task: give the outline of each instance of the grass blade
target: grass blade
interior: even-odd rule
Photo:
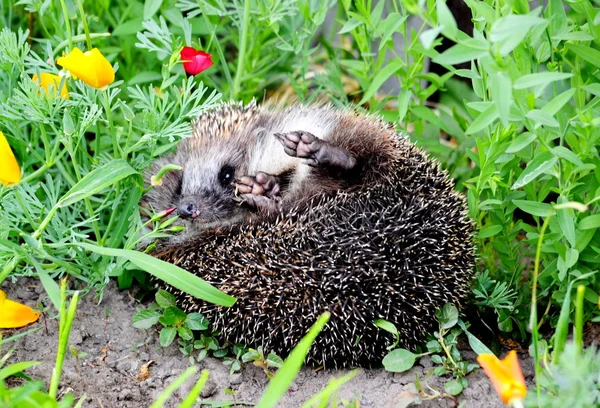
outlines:
[[[330,312],[325,312],[319,318],[309,331],[292,350],[282,366],[271,380],[256,408],[263,408],[274,407],[287,390],[294,379],[297,375],[303,364],[307,354],[312,344],[317,336],[321,331],[330,318]]]
[[[90,251],[107,256],[123,257],[141,269],[164,281],[172,286],[185,292],[195,297],[217,305],[229,307],[235,303],[236,299],[223,293],[199,277],[179,267],[138,251],[102,247],[91,244],[84,243],[80,243],[79,246]]]
[[[168,386],[153,403],[149,408],[156,408],[163,407],[164,404],[174,391],[178,389],[186,380],[197,372],[197,368],[193,366],[189,367]]]

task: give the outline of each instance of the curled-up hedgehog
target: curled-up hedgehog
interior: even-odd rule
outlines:
[[[473,225],[468,218],[464,197],[454,191],[454,185],[439,165],[383,121],[373,117],[322,106],[295,106],[283,109],[226,103],[201,115],[194,124],[193,135],[181,142],[175,154],[157,161],[147,172],[147,179],[166,163],[182,165],[182,172],[168,172],[161,185],[145,195],[144,202],[158,212],[175,206],[186,231],[165,241],[152,255],[192,272],[238,300],[230,309],[205,303],[160,282],[161,286],[176,295],[183,310],[201,312],[227,341],[260,347],[285,357],[323,311],[329,311],[332,317],[310,350],[306,363],[328,367],[378,366],[395,338],[372,323],[376,319],[384,319],[397,326],[400,346],[412,350],[438,326],[434,312],[448,302],[461,306],[467,297],[474,268]]]

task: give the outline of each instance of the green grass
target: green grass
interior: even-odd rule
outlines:
[[[553,363],[559,364],[570,322],[575,324],[577,339],[587,321],[599,321],[600,202],[600,104],[600,14],[595,0],[568,1],[568,12],[560,0],[549,0],[547,8],[522,0],[467,0],[475,24],[472,37],[459,30],[444,1],[423,1],[209,0],[86,1],[0,0],[0,124],[22,167],[23,182],[13,187],[0,187],[0,282],[12,276],[40,276],[53,298],[50,281],[69,276],[82,282],[84,292],[93,288],[101,292],[110,279],[117,278],[121,287],[129,287],[135,277],[143,281],[142,266],[118,251],[135,249],[143,226],[137,203],[145,188],[141,174],[151,161],[176,145],[190,130],[189,121],[221,100],[248,100],[289,92],[306,103],[324,97],[339,106],[353,104],[382,115],[443,163],[468,199],[470,214],[478,226],[478,278],[474,283],[472,300],[484,315],[495,316],[487,325],[502,335],[534,346],[536,362],[554,347]],[[69,78],[70,100],[56,99],[40,92],[30,76],[43,72],[59,73],[55,60],[72,45],[85,50],[90,45],[98,47],[117,69],[115,82],[102,91]],[[195,77],[186,78],[177,56],[182,45],[192,45],[212,54],[215,66]],[[393,77],[401,83],[401,92],[387,95],[381,90],[384,83]],[[441,76],[425,71],[427,58],[445,67],[449,72]],[[170,231],[171,227],[154,219],[150,239]],[[425,23],[409,35],[409,20],[418,15]],[[457,44],[446,51],[438,52],[443,36]],[[326,14],[331,9],[336,20],[323,30]],[[538,378],[546,370],[537,363]]]

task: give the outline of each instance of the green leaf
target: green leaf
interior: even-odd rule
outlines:
[[[559,159],[550,152],[546,151],[536,155],[526,168],[520,175],[511,188],[511,189],[515,190],[522,187],[536,179],[539,176],[552,168]]]
[[[0,381],[2,382],[9,377],[21,372],[27,369],[38,365],[41,362],[18,362],[5,367],[0,370]]]
[[[436,311],[436,315],[443,329],[449,329],[453,327],[457,324],[459,315],[457,307],[451,303],[447,303],[440,309]]]
[[[144,184],[142,175],[131,177],[131,183],[128,184],[127,193],[128,194],[126,202],[123,204],[119,203],[118,212],[119,210],[119,216],[114,227],[110,232],[110,237],[108,241],[107,246],[114,248],[121,246],[123,238],[130,227],[131,221],[131,216],[135,211],[139,211],[139,203],[144,191]]]
[[[426,345],[427,351],[431,353],[438,353],[443,351],[443,349],[437,340],[431,340],[426,343]]]
[[[438,20],[438,24],[443,25],[442,33],[447,37],[451,39],[455,39],[458,33],[458,29],[457,24],[452,13],[448,7],[445,0],[438,0],[436,3],[437,12]]]
[[[559,127],[559,123],[553,116],[546,112],[542,110],[535,109],[528,112],[526,116],[527,117],[535,122],[536,128],[541,125],[551,127]]]
[[[411,113],[416,116],[443,130],[445,132],[449,134],[453,133],[441,119],[440,117],[435,114],[432,110],[424,106],[412,106]]]
[[[515,153],[520,151],[532,143],[538,136],[534,133],[528,132],[524,132],[518,136],[514,139],[506,150],[506,153]]]
[[[443,28],[442,26],[438,26],[438,27],[433,28],[423,31],[419,37],[419,39],[421,43],[426,50],[428,50],[432,48],[433,43]]]
[[[513,100],[510,77],[501,72],[489,76],[491,93],[497,110],[497,114],[504,126],[507,126],[509,122],[509,113]]]
[[[444,384],[444,389],[447,394],[454,396],[458,395],[463,391],[463,387],[461,383],[456,380],[452,380],[447,382]]]
[[[279,368],[283,365],[283,361],[280,357],[273,353],[269,353],[266,360],[267,366],[273,368]]]
[[[478,237],[479,239],[483,239],[491,237],[498,234],[498,233],[502,231],[502,225],[490,225],[483,228],[479,231]]]
[[[360,26],[364,24],[363,21],[360,20],[356,18],[352,17],[346,22],[342,28],[338,33],[338,34],[342,34],[347,33]]]
[[[539,202],[523,200],[511,200],[518,208],[527,213],[535,216],[544,217],[548,216],[552,211],[552,206],[549,204]]]
[[[143,71],[138,73],[128,81],[128,85],[131,86],[137,84],[147,83],[151,82],[162,81],[162,76],[159,72]]]
[[[600,228],[600,214],[593,214],[595,215],[591,215],[584,218],[579,222],[578,227],[580,230],[584,230],[595,229]]]
[[[454,72],[455,75],[466,78],[473,79],[481,79],[481,77],[478,72],[472,70],[464,69],[459,69]]]
[[[471,61],[486,55],[489,51],[476,48],[472,48],[467,46],[463,44],[456,44],[438,56],[433,58],[433,62],[442,65],[457,65],[466,62]]]
[[[547,24],[546,20],[537,17],[526,15],[509,15],[496,20],[492,25],[489,37],[492,42],[500,45],[499,51],[502,56],[507,55],[509,53],[523,41],[531,29],[536,26],[542,24]]]
[[[157,304],[162,308],[165,308],[171,306],[176,306],[176,299],[174,295],[166,291],[161,289],[162,290],[157,291],[155,295],[155,299]]]
[[[157,323],[160,315],[157,311],[153,310],[142,310],[134,315],[133,320],[133,327],[139,329],[148,329]]]
[[[474,352],[478,355],[485,354],[494,354],[483,342],[481,342],[478,338],[468,331],[464,323],[459,319],[458,324],[466,335],[470,346]]]
[[[364,104],[367,101],[380,89],[383,84],[387,79],[398,71],[405,63],[400,59],[395,59],[389,63],[381,70],[376,74],[372,81],[370,85],[359,104],[360,105]]]
[[[199,313],[191,313],[187,315],[186,321],[186,325],[192,330],[207,330],[209,326],[209,322],[204,316]]]
[[[160,331],[159,340],[162,347],[167,347],[172,343],[175,338],[177,331],[175,327],[165,327]]]
[[[282,366],[271,380],[268,385],[256,407],[257,408],[268,408],[275,407],[279,400],[287,391],[292,382],[300,370],[311,346],[317,336],[329,320],[330,316],[330,312],[326,312],[321,315],[317,321],[308,332],[292,350]]]
[[[382,362],[385,369],[390,372],[403,372],[408,370],[412,368],[415,364],[416,360],[419,356],[407,350],[403,349],[396,349],[393,350],[385,356]]]
[[[187,341],[187,340],[191,340],[193,338],[193,334],[189,327],[183,326],[179,326],[178,328],[177,326],[177,331],[180,338]]]
[[[32,258],[30,258],[30,262],[32,262],[37,272],[41,282],[45,290],[57,311],[61,310],[60,306],[62,302],[61,299],[61,292],[59,287],[57,283],[53,280],[45,269],[36,261]]]
[[[385,47],[387,43],[392,37],[392,36],[405,21],[408,17],[408,15],[403,16],[396,12],[393,12],[388,15],[383,26],[383,33],[379,47],[379,52]]]
[[[573,164],[578,167],[584,167],[585,165],[581,159],[573,152],[563,146],[557,146],[552,149],[552,153],[561,158],[565,159]]]
[[[175,306],[170,306],[164,309],[163,315],[159,318],[159,322],[164,325],[167,326],[181,325],[186,319],[186,314],[182,310]]]
[[[144,4],[144,13],[143,11],[144,20],[150,20],[160,8],[162,4],[162,0],[146,0]]]
[[[217,305],[229,307],[235,303],[236,299],[223,293],[200,278],[174,265],[137,251],[102,247],[85,243],[79,243],[78,245],[85,249],[107,256],[116,256],[125,258],[134,264],[139,268],[151,274],[172,286],[187,293],[192,296]]]
[[[513,86],[515,90],[524,89],[541,85],[545,85],[555,81],[563,80],[571,77],[574,75],[571,73],[549,72],[543,72],[541,73],[537,73],[525,75],[517,79]]]
[[[89,173],[77,183],[58,201],[57,206],[62,207],[68,206],[78,201],[93,195],[116,183],[120,180],[132,174],[136,174],[138,172],[130,166],[125,159],[117,159],[105,164]]]
[[[394,335],[396,340],[395,341],[392,345],[388,346],[387,350],[393,349],[398,344],[399,340],[399,334],[397,329],[394,324],[390,322],[383,319],[375,319],[373,322],[376,326]]]
[[[482,130],[493,123],[494,120],[498,118],[498,110],[494,104],[490,104],[484,111],[477,116],[477,117],[466,130],[465,134],[473,134],[478,132]]]
[[[411,91],[402,88],[398,96],[398,115],[397,122],[399,123],[403,121],[408,111],[409,102],[412,95]]]
[[[576,31],[568,33],[564,33],[552,36],[553,41],[554,40],[571,41],[589,41],[594,40],[594,36],[586,32],[580,31]]]
[[[600,68],[600,51],[594,49],[588,46],[578,45],[580,44],[567,43],[566,48],[574,52],[578,56],[587,62],[599,68]]]
[[[600,83],[594,83],[589,85],[583,86],[583,89],[591,94],[596,96],[600,96]]]
[[[558,221],[562,232],[569,243],[570,243],[571,247],[574,247],[576,243],[575,222],[574,218],[568,209],[561,209],[557,211]]]
[[[555,97],[542,108],[542,112],[543,111],[553,116],[557,114],[563,107],[563,106],[569,102],[577,90],[573,88],[562,93]]]
[[[570,162],[578,167],[585,167],[585,165],[577,155],[570,150],[563,146],[557,146],[552,148],[552,152],[557,156]]]

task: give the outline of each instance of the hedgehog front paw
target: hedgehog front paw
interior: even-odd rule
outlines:
[[[278,177],[261,172],[253,176],[244,176],[236,181],[236,190],[239,195],[241,202],[255,209],[270,211],[277,210],[281,197],[280,181]]]
[[[275,133],[274,135],[282,144],[286,153],[292,157],[305,158],[304,163],[312,167],[327,166],[339,167],[348,170],[352,169],[356,164],[356,160],[351,154],[341,147],[334,146],[326,141],[321,140],[309,132],[301,131],[295,131],[286,133]]]

